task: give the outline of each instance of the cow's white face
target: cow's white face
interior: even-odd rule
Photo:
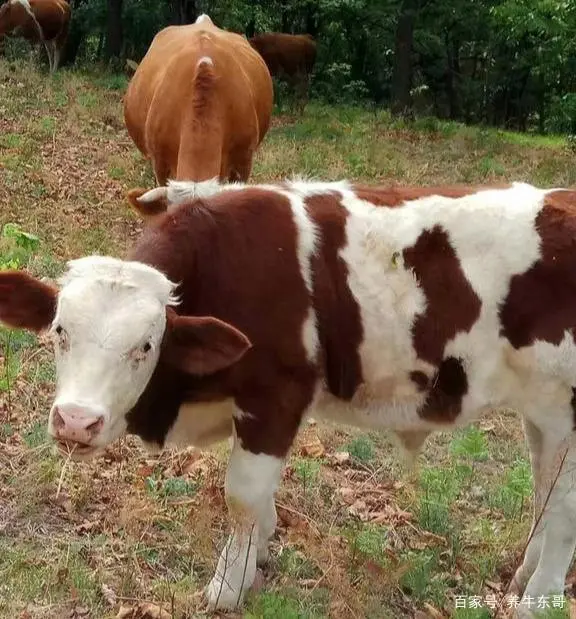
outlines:
[[[112,258],[93,256],[70,262],[68,273],[60,280],[61,292],[22,271],[0,271],[0,321],[10,326],[39,332],[48,329],[54,340],[57,370],[56,395],[49,416],[48,431],[58,442],[61,449],[76,458],[89,458],[126,432],[128,412],[138,421],[138,407],[134,408],[147,386],[160,358],[167,370],[198,376],[212,374],[230,366],[240,359],[251,346],[249,339],[234,327],[214,317],[180,316],[168,306],[176,304],[173,294],[175,285],[156,269],[139,262],[128,262]],[[164,396],[161,383],[155,400],[162,401]]]
[[[123,262],[107,258],[91,257],[71,262],[68,274],[63,278],[55,316],[50,331],[54,341],[57,372],[56,394],[49,418],[49,433],[59,440],[63,449],[73,446],[74,455],[93,455],[100,448],[126,433],[126,413],[133,407],[144,390],[157,364],[166,323],[166,307],[172,303],[173,284],[161,273],[140,263]]]

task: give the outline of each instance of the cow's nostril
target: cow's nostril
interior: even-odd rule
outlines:
[[[86,429],[91,435],[95,435],[101,428],[102,427],[104,418],[100,416],[97,420],[91,423],[87,426],[86,425]]]
[[[59,409],[55,407],[53,415],[53,424],[55,429],[62,429],[65,425],[65,421],[61,415]]]

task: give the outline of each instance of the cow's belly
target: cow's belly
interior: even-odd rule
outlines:
[[[226,439],[231,436],[233,429],[233,414],[235,410],[233,399],[220,402],[196,403],[185,403],[180,407],[176,421],[167,434],[165,443],[169,446],[182,447],[188,446],[207,447],[215,443]]]
[[[361,385],[354,396],[350,401],[341,400],[325,390],[319,391],[309,415],[333,422],[365,428],[397,431],[444,430],[449,427],[464,426],[478,418],[490,410],[502,406],[505,402],[503,395],[502,375],[497,373],[486,376],[469,376],[468,390],[459,404],[461,410],[455,415],[443,415],[441,408],[432,416],[428,417],[423,407],[429,394],[420,390],[411,379],[408,372],[402,375],[385,377],[375,382]]]

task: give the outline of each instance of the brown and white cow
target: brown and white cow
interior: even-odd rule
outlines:
[[[203,196],[202,183],[217,179],[224,181],[246,181],[250,175],[253,157],[269,126],[273,102],[273,90],[271,78],[264,62],[243,37],[216,27],[207,15],[202,15],[191,25],[167,27],[157,34],[129,84],[124,103],[124,113],[127,129],[139,150],[150,159],[159,185],[164,185],[168,178],[199,182],[198,195]]]
[[[253,582],[257,563],[268,556],[267,542],[276,527],[274,496],[289,449],[306,414],[369,428],[388,428],[398,433],[406,445],[417,448],[429,432],[465,425],[495,407],[511,407],[523,413],[535,480],[535,530],[515,579],[516,587],[532,597],[562,592],[576,542],[576,446],[574,439],[576,396],[576,190],[544,190],[522,183],[498,189],[456,187],[416,189],[358,187],[346,183],[291,182],[275,186],[229,187],[208,199],[194,200],[154,219],[126,260],[93,256],[72,261],[57,290],[23,272],[0,272],[0,320],[9,325],[53,334],[57,368],[56,392],[47,428],[60,447],[80,458],[92,457],[126,432],[139,435],[148,445],[203,445],[234,436],[224,488],[233,529],[206,592],[211,607],[235,607]]]
[[[271,74],[277,77],[286,79],[295,91],[303,109],[307,99],[310,77],[314,67],[316,59],[317,47],[314,39],[310,34],[298,35],[271,32],[257,35],[249,39],[250,44],[257,50],[264,60]]]
[[[42,42],[48,56],[50,72],[56,71],[59,66],[63,47],[67,39],[71,14],[70,6],[66,0],[9,0],[0,7],[0,39],[9,34],[16,34],[34,43]]]

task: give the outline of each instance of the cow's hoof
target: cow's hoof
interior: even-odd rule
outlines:
[[[215,576],[204,590],[204,594],[207,600],[209,611],[222,609],[223,610],[233,610],[242,604],[243,592],[236,591],[230,588],[225,581],[219,579]]]

